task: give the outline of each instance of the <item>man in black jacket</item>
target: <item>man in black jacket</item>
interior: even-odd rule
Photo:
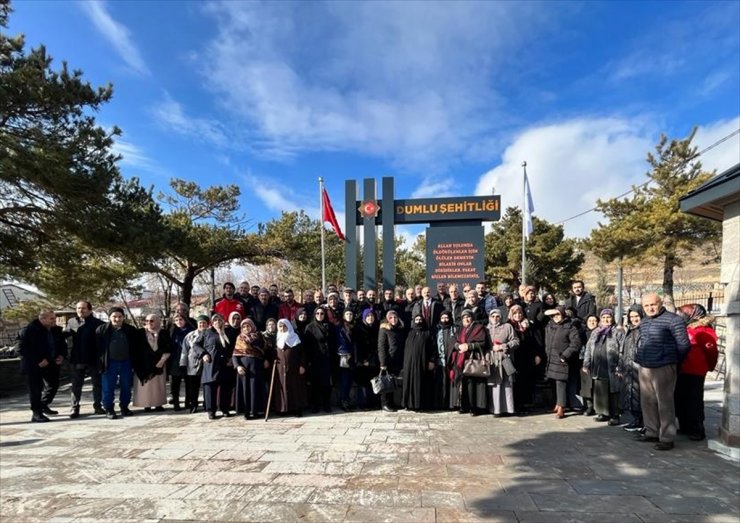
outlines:
[[[50,409],[49,406],[58,390],[60,366],[66,356],[66,347],[61,328],[57,326],[54,312],[50,310],[44,310],[39,313],[38,318],[34,320],[20,332],[18,336],[22,370],[27,376],[31,409],[33,413],[31,422],[46,422],[51,421],[44,414],[58,414],[58,412]]]
[[[114,409],[114,394],[117,379],[120,385],[119,405],[123,416],[132,416],[133,412],[128,407],[131,400],[134,368],[141,363],[142,355],[143,335],[134,327],[126,323],[123,309],[119,307],[112,307],[109,312],[110,322],[99,326],[96,330],[96,344],[98,359],[98,368],[101,373],[102,391],[102,400],[108,419],[116,419],[117,415]]]
[[[576,311],[578,318],[585,322],[589,315],[596,315],[597,310],[594,296],[586,291],[585,290],[584,282],[581,280],[574,280],[571,287],[572,295],[567,298],[564,305],[565,309],[572,308]]]
[[[79,301],[76,306],[77,315],[69,320],[64,333],[71,343],[70,364],[72,382],[71,387],[71,400],[72,404],[70,418],[79,418],[81,393],[86,375],[91,377],[93,397],[93,406],[95,414],[106,414],[102,406],[102,396],[101,377],[98,370],[96,340],[95,335],[96,329],[104,323],[92,314],[92,307],[89,301]]]

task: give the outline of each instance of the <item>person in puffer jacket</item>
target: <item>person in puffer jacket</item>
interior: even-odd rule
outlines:
[[[706,438],[704,426],[704,403],[703,399],[705,375],[716,367],[718,358],[717,335],[712,325],[715,318],[707,314],[706,308],[699,304],[688,304],[679,308],[678,315],[682,317],[687,325],[687,332],[691,347],[686,357],[679,365],[675,394],[675,405],[679,426],[678,432],[686,434],[692,441],[700,441]]]

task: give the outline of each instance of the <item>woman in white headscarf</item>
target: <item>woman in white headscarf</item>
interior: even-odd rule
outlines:
[[[306,370],[305,354],[299,337],[295,331],[292,324],[286,319],[281,319],[277,322],[276,349],[274,353],[275,377],[273,388],[272,411],[280,413],[290,413],[298,416],[302,416],[302,411],[306,404],[306,391],[304,375]]]

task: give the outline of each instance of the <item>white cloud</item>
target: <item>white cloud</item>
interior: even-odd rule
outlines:
[[[304,150],[348,150],[387,157],[402,166],[436,166],[440,169],[466,153],[474,139],[502,122],[496,115],[505,109],[495,86],[497,69],[525,42],[526,34],[518,29],[525,18],[529,34],[546,22],[542,6],[507,3],[426,3],[402,2],[342,3],[222,2],[208,5],[206,12],[218,20],[218,35],[197,58],[206,81],[230,111],[249,121],[263,140],[262,149],[287,156]]]
[[[228,138],[222,124],[213,119],[194,117],[186,114],[181,104],[173,99],[169,94],[165,92],[164,99],[152,109],[153,115],[159,124],[166,129],[181,135],[192,138],[198,141],[223,148],[228,145],[235,146]]]
[[[149,74],[149,70],[138,48],[134,42],[131,33],[127,27],[113,19],[108,11],[104,2],[91,0],[78,2],[80,6],[93,23],[102,36],[111,44],[119,55],[126,63],[129,67],[140,74]]]
[[[410,198],[412,199],[423,198],[431,198],[451,196],[455,194],[453,190],[454,184],[454,180],[451,178],[435,181],[427,176],[413,192]]]
[[[653,144],[652,133],[642,121],[613,118],[585,118],[534,127],[521,133],[504,151],[501,164],[481,176],[476,187],[476,194],[490,194],[492,186],[501,197],[503,211],[510,206],[522,207],[522,188],[523,172],[521,164],[525,160],[535,208],[534,215],[552,222],[558,222],[593,207],[598,198],[606,199],[622,193],[643,180],[647,167],[645,156]],[[565,223],[565,232],[570,236],[587,236],[601,215],[592,212]]]
[[[113,152],[121,156],[120,164],[126,166],[147,171],[151,173],[159,174],[163,172],[162,167],[154,160],[147,155],[142,148],[129,141],[119,138],[115,138],[112,148]]]
[[[739,163],[740,163],[740,133],[733,136],[702,155],[700,159],[703,169],[709,171],[716,169],[718,173],[722,172]],[[698,128],[696,135],[694,139],[694,143],[700,151],[740,129],[740,116],[726,120],[722,120]]]

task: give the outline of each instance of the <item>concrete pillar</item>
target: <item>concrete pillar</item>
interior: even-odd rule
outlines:
[[[740,201],[736,201],[724,207],[720,284],[725,284],[725,301],[720,316],[726,321],[726,334],[725,347],[726,369],[724,387],[723,410],[719,438],[720,442],[727,447],[731,447],[734,455],[740,455]]]

